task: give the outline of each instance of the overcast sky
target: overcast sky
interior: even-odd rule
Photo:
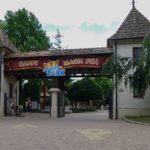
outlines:
[[[63,36],[63,46],[69,48],[78,48],[101,47],[105,47],[107,38],[114,34],[115,32],[128,14],[132,7],[132,0],[0,0],[0,19],[4,20],[4,16],[7,10],[17,11],[19,9],[25,8],[30,11],[34,13],[43,27],[49,37],[52,38],[56,33],[58,27]],[[137,0],[135,5],[138,10],[145,16],[150,20],[149,0]]]

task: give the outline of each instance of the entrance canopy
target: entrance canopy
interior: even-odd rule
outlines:
[[[36,52],[14,53],[8,54],[4,56],[5,68],[5,70],[4,70],[6,74],[12,74],[19,78],[44,77],[54,75],[49,72],[51,70],[46,70],[47,68],[56,69],[55,65],[57,68],[61,68],[65,72],[64,76],[68,76],[72,77],[79,76],[87,76],[92,75],[90,76],[95,76],[99,74],[102,67],[109,59],[112,54],[113,54],[113,50],[110,48],[101,47],[103,48],[92,48],[76,49],[56,50],[51,50]],[[46,75],[46,74],[45,69],[49,74],[50,75]],[[61,74],[55,74],[56,75],[54,76],[59,76]]]

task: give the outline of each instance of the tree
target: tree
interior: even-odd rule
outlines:
[[[112,80],[110,78],[104,77],[96,77],[94,80],[95,83],[100,89],[102,101],[102,104],[105,105],[106,103],[106,98],[107,98],[110,91],[112,87]]]
[[[65,91],[68,91],[71,87],[73,84],[73,79],[69,78],[65,80],[64,85]]]
[[[123,76],[125,80],[125,86],[128,82],[129,79],[130,87],[130,88],[134,88],[132,89],[137,91],[135,92],[142,93],[143,96],[145,94],[145,90],[149,87],[150,83],[150,44],[150,33],[148,33],[144,39],[142,46],[141,58],[138,60],[133,60],[132,58],[124,57],[120,56],[115,50],[115,52],[108,62],[103,66],[102,71],[103,74],[111,76],[113,78],[114,74],[115,75],[116,89],[117,92],[117,88],[118,80],[122,79]],[[131,71],[129,75],[128,72],[130,71]],[[127,73],[128,76],[126,77],[125,77]]]
[[[63,37],[60,32],[58,28],[57,31],[57,32],[54,38],[55,40],[54,44],[53,42],[54,49],[62,50],[60,49],[62,49],[62,37]]]
[[[124,77],[132,67],[133,63],[132,64],[132,59],[128,57],[124,57],[120,56],[117,52],[116,54],[113,54],[110,58],[108,62],[103,66],[102,70],[101,74],[102,72],[102,75],[107,75],[105,76],[113,77],[114,73],[116,75],[118,80],[122,79],[123,75]]]
[[[67,93],[67,97],[68,97],[72,105],[73,105],[74,102],[75,104],[77,109],[77,103],[79,100],[80,98],[81,100],[80,95],[81,95],[80,92],[80,86],[78,81],[74,83],[73,84],[70,88]]]
[[[100,88],[95,84],[94,80],[93,80],[89,78],[84,78],[81,80],[77,81],[74,83],[73,84],[71,88],[69,89],[68,94],[69,99],[73,101],[71,102],[75,102],[77,108],[77,102],[82,102],[86,103],[86,105],[88,104],[90,100],[95,100],[99,99],[101,95],[100,90]]]
[[[24,51],[37,51],[48,50],[52,45],[50,41],[49,37],[46,36],[46,32],[42,29],[42,25],[40,24],[38,20],[33,13],[28,11],[24,8],[19,10],[15,12],[10,11],[10,10],[6,13],[4,22],[3,23],[3,27],[7,34],[19,51],[23,52]],[[31,96],[31,98],[36,99],[39,101],[39,96],[34,97],[32,94],[33,92],[35,95],[39,94],[36,89],[40,89],[41,81],[41,79],[31,79],[33,80],[29,80],[29,81],[25,86],[25,88],[29,89],[27,91],[32,91],[31,93],[29,92],[26,95],[25,93],[26,98],[27,96]],[[20,103],[24,103],[23,102],[25,99],[25,97],[23,97],[23,94],[20,94],[19,99],[21,100]],[[23,89],[23,82],[24,81],[20,80],[20,88]],[[20,92],[21,93],[22,93],[21,89]],[[25,89],[24,92],[26,92],[26,91]]]
[[[49,49],[52,45],[50,42],[49,37],[46,36],[46,32],[42,29],[42,25],[40,24],[38,20],[33,13],[28,11],[24,8],[19,10],[15,12],[8,10],[5,16],[4,25],[4,29],[12,41],[19,51],[38,51],[45,50]]]
[[[28,80],[28,82],[23,85],[24,90],[23,95],[23,96],[25,100],[28,96],[29,98],[30,96],[31,100],[35,101],[39,101],[40,97],[40,89],[41,91],[40,87],[39,83],[40,84],[37,80],[39,79],[31,80],[32,79]]]
[[[73,83],[73,79],[69,78],[67,79],[65,79],[64,86],[64,91],[65,89],[64,95],[65,93],[64,100],[64,104],[66,105],[70,104],[70,103],[67,92],[68,92],[68,90],[72,87]]]
[[[131,77],[130,75],[130,80],[131,86],[132,88],[137,90],[137,92],[142,93],[140,94],[144,95],[147,88],[149,87],[150,83],[150,32],[145,38],[143,42],[141,57],[139,61],[138,62],[135,67],[135,71]]]

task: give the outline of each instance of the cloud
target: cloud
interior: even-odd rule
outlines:
[[[98,33],[102,33],[107,31],[105,30],[107,30],[105,26],[96,24],[90,24],[87,22],[85,22],[81,24],[80,29],[86,32],[88,31]]]
[[[48,32],[56,32],[58,28],[61,32],[62,31],[67,30],[73,27],[71,26],[67,25],[69,26],[65,25],[67,26],[63,26],[52,24],[45,24],[44,26],[43,24],[43,29],[47,31]]]
[[[109,26],[98,24],[91,24],[87,22],[83,22],[80,27],[81,30],[85,32],[93,32],[99,34],[100,33],[104,33],[110,30],[112,30],[117,27],[119,23],[117,22],[113,22],[109,25],[111,26]]]
[[[113,22],[109,24],[111,25],[106,26],[98,24],[91,24],[87,22],[83,22],[78,26],[61,26],[66,28],[64,29],[66,30],[60,30],[61,34],[63,35],[62,39],[62,43],[63,47],[68,48],[82,48],[99,47],[106,47],[107,43],[106,43],[108,38],[113,34],[117,31],[116,30],[120,24],[119,22]],[[56,33],[56,29],[54,34],[48,27],[47,33],[47,34],[50,38],[52,42],[54,38],[54,36]],[[57,29],[58,26],[53,25],[47,26],[52,28]]]

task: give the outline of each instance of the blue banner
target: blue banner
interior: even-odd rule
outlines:
[[[61,66],[56,65],[56,66],[51,67],[49,68],[47,67],[43,69],[43,72],[47,73],[46,74],[46,76],[65,76],[65,70],[63,70]]]

